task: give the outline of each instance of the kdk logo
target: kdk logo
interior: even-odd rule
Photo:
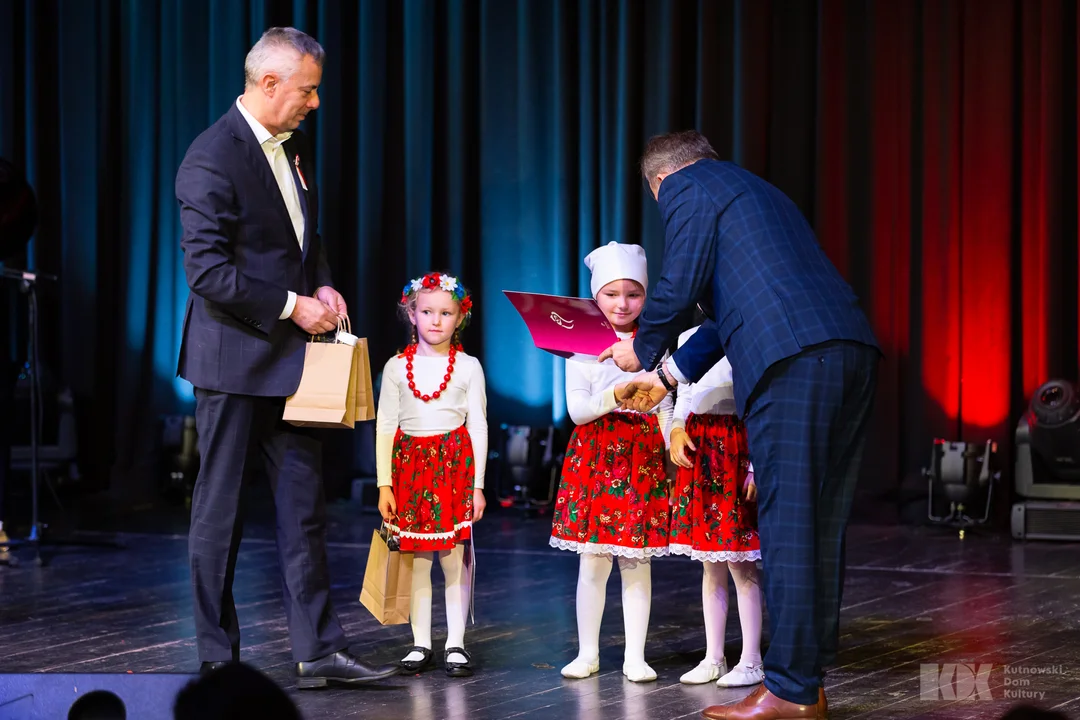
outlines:
[[[993,668],[992,663],[969,664],[955,663],[945,664],[921,664],[921,685],[920,700],[926,701],[975,699],[988,701],[993,699],[989,686],[990,674]]]

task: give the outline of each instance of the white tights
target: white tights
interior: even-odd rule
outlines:
[[[726,622],[728,611],[728,570],[734,579],[742,634],[742,650],[740,664],[761,665],[760,643],[762,620],[762,595],[756,563],[747,561],[743,562],[704,562],[702,594],[706,639],[706,659],[718,664],[723,660]]]
[[[459,543],[451,550],[438,552],[439,558],[445,581],[445,597],[447,628],[446,648],[464,648],[464,633],[470,605],[470,578],[464,560],[465,545]],[[418,552],[414,553],[411,591],[410,620],[415,646],[432,649],[432,590],[431,575],[435,552]],[[420,653],[414,651],[405,656],[405,661],[418,661],[422,659]],[[464,663],[467,659],[456,653],[449,657],[449,661]]]
[[[651,606],[651,565],[649,559],[619,558],[625,637],[624,670],[629,676],[653,673],[645,661],[644,653]],[[576,603],[579,649],[576,661],[592,666],[598,661],[600,627],[606,599],[606,587],[613,564],[611,555],[581,554]]]

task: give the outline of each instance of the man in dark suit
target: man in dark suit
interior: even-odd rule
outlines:
[[[746,424],[758,491],[759,520],[771,641],[764,659],[765,683],[737,705],[710,707],[703,714],[708,718],[804,718],[824,714],[823,667],[835,661],[844,566],[844,538],[874,394],[880,349],[856,297],[818,245],[813,232],[793,202],[772,185],[733,164],[720,162],[706,138],[691,131],[653,138],[645,150],[641,168],[659,205],[666,231],[663,273],[643,312],[636,338],[618,343],[606,352],[623,370],[657,369],[634,379],[639,393],[626,404],[642,410],[656,403],[680,381],[695,381],[726,354],[731,364],[737,408]],[[667,362],[662,360],[698,303],[710,318]]]
[[[357,684],[397,674],[398,666],[371,667],[349,654],[345,635],[331,604],[327,564],[325,504],[321,473],[321,444],[310,432],[282,422],[285,398],[297,390],[303,369],[306,337],[332,331],[347,304],[332,286],[324,249],[317,230],[318,198],[309,144],[296,128],[318,105],[324,50],[314,39],[292,28],[271,28],[250,51],[245,62],[245,91],[230,110],[192,143],[176,176],[176,190],[183,229],[184,266],[190,290],[177,373],[194,385],[201,466],[193,493],[189,549],[195,604],[197,643],[203,671],[239,659],[239,624],[231,591],[242,524],[240,504],[243,481],[254,462],[263,462],[275,498],[278,547],[289,631],[299,687],[321,687],[330,682]]]

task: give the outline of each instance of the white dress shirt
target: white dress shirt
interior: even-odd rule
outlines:
[[[484,485],[488,447],[485,377],[478,359],[458,350],[451,379],[446,390],[441,392],[439,399],[426,403],[416,397],[408,386],[406,359],[400,356],[393,356],[383,368],[376,422],[376,447],[377,483],[379,487],[392,486],[392,464],[394,441],[397,430],[414,437],[427,437],[445,434],[465,425],[473,447],[475,474],[474,487],[481,490]],[[416,356],[413,360],[414,383],[419,392],[430,395],[439,388],[447,372],[448,356]]]
[[[251,128],[265,155],[277,182],[290,217],[297,238],[302,250],[305,227],[305,222],[298,189],[295,182],[282,144],[291,137],[292,132],[282,133],[276,136],[272,134],[250,114],[241,101],[242,96],[237,98],[236,103],[238,109]],[[287,319],[292,313],[296,303],[296,293],[290,290],[286,304],[278,319]]]

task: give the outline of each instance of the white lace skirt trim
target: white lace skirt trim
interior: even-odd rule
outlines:
[[[386,528],[394,534],[405,538],[423,540],[440,540],[453,538],[460,530],[467,527],[471,527],[471,521],[466,521],[461,523],[456,524],[453,531],[438,533],[428,533],[402,532],[399,527],[391,524],[386,524]]]
[[[687,556],[696,561],[707,562],[747,562],[761,560],[761,550],[743,551],[703,551],[695,549],[688,545],[678,544],[673,544],[669,546],[671,554]]]
[[[627,547],[610,544],[584,543],[557,538],[552,536],[549,541],[550,546],[557,549],[571,551],[580,554],[611,555],[610,556],[640,559],[667,556],[669,552],[668,547],[647,547],[643,548]]]

